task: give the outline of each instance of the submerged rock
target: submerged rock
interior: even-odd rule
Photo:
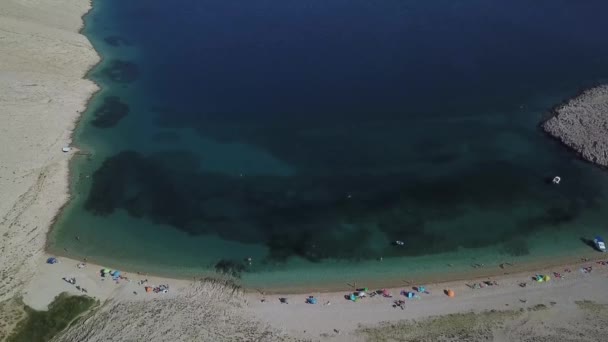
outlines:
[[[101,71],[107,78],[113,82],[118,83],[131,83],[138,79],[139,73],[138,68],[136,64],[132,62],[120,60],[111,60],[105,68]]]
[[[554,109],[554,116],[543,123],[542,126],[545,131],[556,138],[569,147],[578,152],[583,159],[608,168],[608,85],[602,85],[590,89],[573,98],[566,103]]]
[[[104,99],[104,103],[97,109],[95,110],[94,114],[95,118],[92,120],[92,124],[96,127],[101,128],[108,128],[113,127],[118,124],[118,122],[128,115],[130,109],[128,105],[120,100],[117,96],[109,96]]]

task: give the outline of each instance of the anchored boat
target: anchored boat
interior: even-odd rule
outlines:
[[[594,243],[597,249],[602,252],[606,252],[606,246],[604,241],[601,237],[597,236],[596,236],[594,240]]]

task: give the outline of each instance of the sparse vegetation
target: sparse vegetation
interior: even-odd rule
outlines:
[[[383,324],[378,327],[366,327],[359,330],[370,341],[441,341],[466,341],[491,340],[493,329],[497,328],[503,325],[505,321],[516,318],[523,313],[516,311],[497,311],[493,310],[479,313],[470,312],[431,317],[420,321],[407,321],[396,323],[387,323]]]
[[[16,299],[11,299],[0,302],[0,341],[4,341],[17,324],[19,322],[24,318],[25,314],[24,308],[22,304]]]

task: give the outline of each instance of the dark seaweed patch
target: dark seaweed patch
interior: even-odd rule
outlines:
[[[157,133],[152,136],[152,140],[155,142],[162,143],[172,143],[176,142],[180,140],[180,137],[178,133],[170,131],[163,131]]]
[[[105,98],[103,104],[99,108],[95,110],[94,114],[95,118],[90,122],[95,126],[99,128],[108,128],[113,127],[122,119],[128,115],[129,110],[129,106],[125,103],[121,101],[118,97],[114,96],[110,96]]]
[[[113,60],[101,71],[105,76],[112,81],[118,83],[131,83],[138,79],[139,73],[138,68],[136,64],[128,61],[117,60]]]
[[[564,206],[557,206],[553,205],[546,208],[543,214],[526,218],[519,223],[520,231],[526,231],[541,226],[552,226],[556,228],[563,224],[572,222],[581,215],[583,209],[576,201],[572,201]]]
[[[282,261],[295,255],[316,263],[328,258],[356,260],[393,256],[411,256],[438,253],[462,247],[479,248],[503,243],[508,234],[518,234],[523,240],[507,242],[505,252],[512,255],[522,255],[529,252],[523,237],[550,226],[576,219],[580,206],[576,194],[566,187],[556,202],[552,193],[539,188],[548,186],[539,179],[538,184],[516,181],[527,177],[525,169],[503,162],[488,162],[436,179],[412,182],[407,174],[370,175],[323,175],[301,174],[291,177],[237,177],[200,170],[205,161],[191,152],[176,150],[146,156],[130,151],[120,153],[106,160],[94,174],[92,189],[85,204],[86,209],[98,215],[107,215],[122,208],[134,217],[144,217],[158,223],[166,224],[192,235],[215,234],[224,239],[268,246],[271,260]],[[532,203],[545,204],[545,214],[539,217],[522,215],[510,217],[512,228],[505,233],[492,234],[491,229],[496,220],[504,220],[505,216],[490,217],[471,226],[453,223],[470,214],[471,206],[481,212],[488,210],[502,213],[508,207]],[[430,221],[445,228],[443,234],[429,228]],[[404,248],[391,246],[390,241],[401,240],[407,242]],[[385,247],[371,242],[375,238],[386,239]],[[478,224],[489,228],[488,233],[481,234]]]
[[[511,256],[516,257],[528,255],[530,254],[529,244],[522,238],[517,238],[508,241],[503,245],[502,250],[505,253]]]
[[[216,272],[225,275],[229,275],[236,278],[240,278],[242,273],[247,271],[246,267],[243,262],[239,262],[232,260],[226,259],[222,259],[216,263],[214,267]]]
[[[132,45],[130,41],[125,38],[118,36],[112,35],[114,36],[108,36],[104,38],[104,41],[109,45],[113,46],[114,47],[123,46],[128,46]]]

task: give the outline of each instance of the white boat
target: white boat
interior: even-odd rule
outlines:
[[[552,181],[552,183],[557,185],[558,184],[561,182],[561,178],[559,176],[555,176]]]
[[[594,243],[597,249],[602,252],[606,252],[606,246],[604,241],[601,237],[597,236],[596,236],[594,240]]]
[[[403,246],[404,244],[404,242],[400,240],[396,240],[394,243],[399,246]]]

